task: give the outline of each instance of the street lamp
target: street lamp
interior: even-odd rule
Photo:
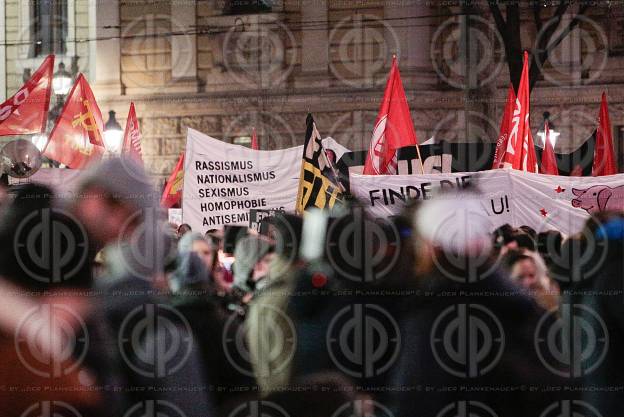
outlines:
[[[112,110],[109,113],[109,119],[106,123],[104,127],[103,137],[106,148],[109,152],[116,153],[120,152],[121,148],[121,144],[123,137],[123,131],[120,124],[117,121],[115,116],[116,112]]]
[[[72,74],[67,71],[63,62],[58,63],[58,69],[53,76],[52,85],[54,92],[57,96],[63,96],[67,95],[72,85],[73,79]]]
[[[43,152],[48,140],[48,136],[44,133],[44,134],[35,135],[31,137],[31,140],[34,145],[38,148],[40,152]]]
[[[57,71],[53,74],[52,83],[52,89],[55,96],[54,105],[49,109],[47,127],[44,133],[35,135],[30,138],[32,143],[41,151],[46,147],[48,140],[47,132],[51,130],[55,124],[62,110],[65,98],[71,89],[75,76],[78,72],[78,57],[72,57],[71,72],[67,70],[64,62],[59,62]],[[44,156],[44,162],[52,167],[58,167],[62,165],[57,162],[49,159]],[[28,68],[28,72],[24,72],[24,77],[28,76],[30,78],[30,71]]]
[[[538,135],[541,139],[542,146],[545,146],[546,135],[544,129],[546,122],[548,122],[549,130],[549,137],[551,144],[554,150],[557,139],[560,135],[560,132],[556,131],[553,123],[549,121],[550,116],[550,112],[544,112],[543,115],[544,119],[544,123],[542,125],[542,129],[538,131]]]

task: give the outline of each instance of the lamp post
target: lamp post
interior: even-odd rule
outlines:
[[[54,126],[62,110],[66,95],[69,93],[73,83],[75,74],[70,73],[63,62],[59,62],[57,71],[53,74],[52,85],[52,89],[55,95],[54,106],[49,110],[48,125],[45,133],[33,136],[31,139],[37,148],[42,151],[46,145],[48,140],[48,133]],[[44,160],[54,167],[58,167],[61,165],[57,162],[44,157]],[[72,65],[72,69],[74,69],[74,65]]]
[[[67,95],[72,85],[73,81],[73,77],[71,73],[67,71],[63,62],[58,63],[58,70],[54,73],[52,82],[52,86],[54,93],[58,96],[63,96]]]
[[[60,115],[66,96],[69,92],[73,84],[76,75],[78,71],[78,57],[72,57],[71,72],[67,70],[64,62],[59,62],[56,73],[54,72],[52,80],[52,89],[54,93],[54,104],[49,111],[48,124],[45,132],[31,137],[31,140],[41,152],[46,145],[48,140],[48,134],[56,123],[57,120]],[[49,160],[45,156],[43,161],[54,167],[58,167],[61,165],[58,162]]]
[[[545,146],[546,135],[544,129],[546,122],[548,122],[549,130],[549,137],[551,144],[554,150],[557,139],[560,135],[560,132],[556,131],[554,124],[550,120],[550,112],[547,111],[543,113],[544,121],[542,125],[542,129],[538,131],[538,135],[541,139],[542,146]]]
[[[123,131],[120,125],[116,119],[116,112],[112,110],[109,113],[109,119],[106,123],[104,127],[103,137],[106,148],[109,152],[114,153],[119,153],[121,150],[121,144],[123,137]]]

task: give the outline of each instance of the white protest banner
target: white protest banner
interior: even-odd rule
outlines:
[[[226,143],[189,128],[187,136],[184,170],[183,200],[182,205],[183,221],[198,231],[220,228],[225,225],[238,225],[247,226],[249,222],[249,213],[250,209],[274,210],[290,212],[294,211],[302,159],[303,146],[271,151],[255,150],[242,146]],[[338,158],[348,150],[331,138],[326,138],[322,141],[325,148],[333,150]]]
[[[294,212],[302,153],[302,146],[274,151],[257,151],[239,145],[229,144],[189,128],[187,136],[184,170],[183,203],[183,222],[189,224],[194,230],[203,231],[228,225],[249,225],[249,209],[276,209]]]
[[[350,181],[352,194],[365,204],[374,217],[383,217],[399,214],[408,199],[417,200],[436,198],[455,198],[453,191],[464,188],[469,184],[476,186],[480,194],[483,211],[489,218],[493,229],[506,223],[516,227],[527,225],[539,231],[557,230],[567,235],[579,232],[590,215],[605,210],[624,210],[624,174],[600,177],[570,177],[535,174],[512,170],[492,170],[483,172],[402,176],[403,175],[375,176],[352,175]],[[440,215],[452,215],[452,213],[440,213]]]

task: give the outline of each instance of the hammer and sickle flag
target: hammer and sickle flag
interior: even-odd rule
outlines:
[[[105,151],[102,135],[103,129],[103,122],[101,113],[91,89],[84,76],[80,74],[70,92],[55,126],[52,131],[43,153],[49,158],[64,164],[72,169],[81,169],[92,163],[100,160]]]
[[[304,146],[298,193],[296,203],[296,212],[301,214],[309,208],[330,209],[334,207],[336,203],[342,203],[343,197],[344,189],[338,179],[337,171],[328,158],[321,142],[321,138],[313,118],[309,113],[306,120],[307,126],[306,137]]]

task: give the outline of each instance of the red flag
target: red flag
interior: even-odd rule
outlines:
[[[569,176],[582,177],[583,175],[583,168],[581,165],[577,164],[569,174]]]
[[[535,152],[534,143],[530,128],[529,118],[530,114],[530,108],[529,79],[528,75],[529,71],[528,64],[529,59],[527,51],[524,52],[523,68],[511,124],[505,153],[502,159],[503,163],[503,167],[532,172],[537,172],[537,160]]]
[[[161,200],[161,207],[170,208],[181,203],[183,183],[184,167],[184,152],[182,152],[178,161],[172,173],[167,181]]]
[[[54,55],[49,55],[37,70],[16,94],[0,105],[0,136],[32,134],[43,133],[46,128],[52,81],[55,57]]]
[[[393,57],[392,65],[373,133],[363,173],[368,175],[397,174],[397,150],[402,147],[409,146],[417,146],[418,142],[401,79],[396,58]]]
[[[122,147],[121,153],[128,155],[142,165],[143,165],[141,148],[141,135],[135,109],[134,103],[131,102],[126,125]]]
[[[556,158],[552,144],[550,140],[550,133],[548,121],[546,119],[544,127],[544,148],[542,154],[541,173],[551,175],[559,175]]]
[[[254,126],[252,133],[251,142],[251,148],[254,150],[259,150],[259,147],[257,139],[256,130]]]
[[[507,145],[509,137],[509,133],[512,122],[512,120],[516,97],[512,84],[510,84],[508,91],[508,95],[501,122],[500,133],[496,145],[496,147],[492,169],[502,168],[502,161]]]
[[[594,159],[592,169],[592,176],[612,175],[618,173],[613,151],[613,143],[611,126],[606,97],[606,93],[603,92],[598,120],[598,126],[596,136],[594,155]]]
[[[48,157],[64,164],[71,168],[84,168],[87,164],[100,160],[105,151],[102,138],[103,126],[102,116],[89,85],[81,73],[70,91],[59,117],[51,133],[43,153]]]

